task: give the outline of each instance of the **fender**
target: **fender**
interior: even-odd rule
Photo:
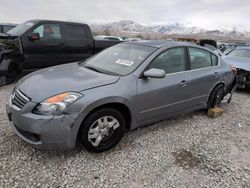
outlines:
[[[3,76],[7,74],[9,65],[11,64],[12,61],[13,63],[13,59],[9,58],[6,58],[6,56],[0,63],[0,76]]]
[[[100,106],[111,103],[120,103],[126,106],[128,109],[130,113],[131,117],[131,130],[133,130],[136,126],[136,119],[134,116],[135,113],[133,113],[134,111],[128,100],[124,98],[120,97],[109,97],[107,98],[102,99],[90,104],[80,112],[74,121],[75,121],[75,125],[77,125],[72,128],[72,134],[70,138],[70,143],[74,145],[76,142],[79,129],[82,124],[82,123],[89,113],[93,110]]]
[[[104,105],[112,103],[119,103],[127,107],[130,113],[131,119],[131,128],[132,130],[136,123],[135,110],[133,109],[133,105],[130,104],[128,100],[122,97],[109,97],[102,99],[90,104],[79,113],[81,114],[79,114],[82,120],[92,111],[97,108]]]

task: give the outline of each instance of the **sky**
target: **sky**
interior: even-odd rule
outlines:
[[[131,20],[144,25],[151,25],[179,23],[188,26],[194,26],[209,29],[218,29],[222,27],[232,28],[233,27],[239,27],[243,29],[250,30],[250,24],[249,20],[250,16],[250,0],[239,0],[235,1],[225,0],[145,0],[66,0],[0,0],[0,23],[21,23],[27,20],[34,19],[47,19],[82,22],[89,23],[102,23],[113,22],[123,20]]]

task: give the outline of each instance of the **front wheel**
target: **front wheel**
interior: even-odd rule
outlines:
[[[11,64],[8,69],[8,71],[6,77],[6,84],[9,84],[15,81],[16,77],[17,77],[18,71],[17,67],[13,64]]]
[[[120,141],[124,134],[125,130],[126,122],[124,117],[122,113],[119,111],[115,109],[109,108],[105,108],[107,109],[102,109],[94,112],[88,116],[80,128],[79,137],[81,143],[88,151],[93,152],[102,152],[110,149],[120,142]]]

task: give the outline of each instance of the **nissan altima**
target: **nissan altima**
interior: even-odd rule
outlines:
[[[168,41],[139,41],[135,42],[125,42],[107,49],[85,61],[56,66],[34,72],[21,79],[17,84],[11,95],[6,109],[11,126],[16,134],[23,140],[36,147],[48,149],[67,149],[74,148],[78,142],[90,152],[102,152],[115,146],[122,138],[125,132],[179,114],[219,106],[224,96],[231,96],[231,92],[234,85],[235,76],[230,66],[223,61],[218,55],[208,49],[187,43]]]

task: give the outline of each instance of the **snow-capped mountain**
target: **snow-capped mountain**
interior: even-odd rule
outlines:
[[[239,29],[235,27],[231,27],[227,26],[225,27],[221,26],[221,27],[215,30],[209,30],[198,27],[190,27],[183,24],[176,23],[172,24],[158,25],[148,26],[142,25],[132,21],[128,20],[123,20],[123,21],[107,23],[105,24],[91,24],[92,29],[97,32],[107,30],[111,32],[121,33],[148,34],[169,34],[167,35],[176,34],[200,34],[221,36],[240,37],[250,37],[250,32],[245,30],[239,30]]]
[[[97,31],[102,30],[107,30],[117,32],[128,32],[141,33],[150,32],[149,28],[146,26],[144,26],[129,20],[123,20],[123,21],[107,23],[108,24],[93,24],[91,25],[94,31],[95,30]]]

